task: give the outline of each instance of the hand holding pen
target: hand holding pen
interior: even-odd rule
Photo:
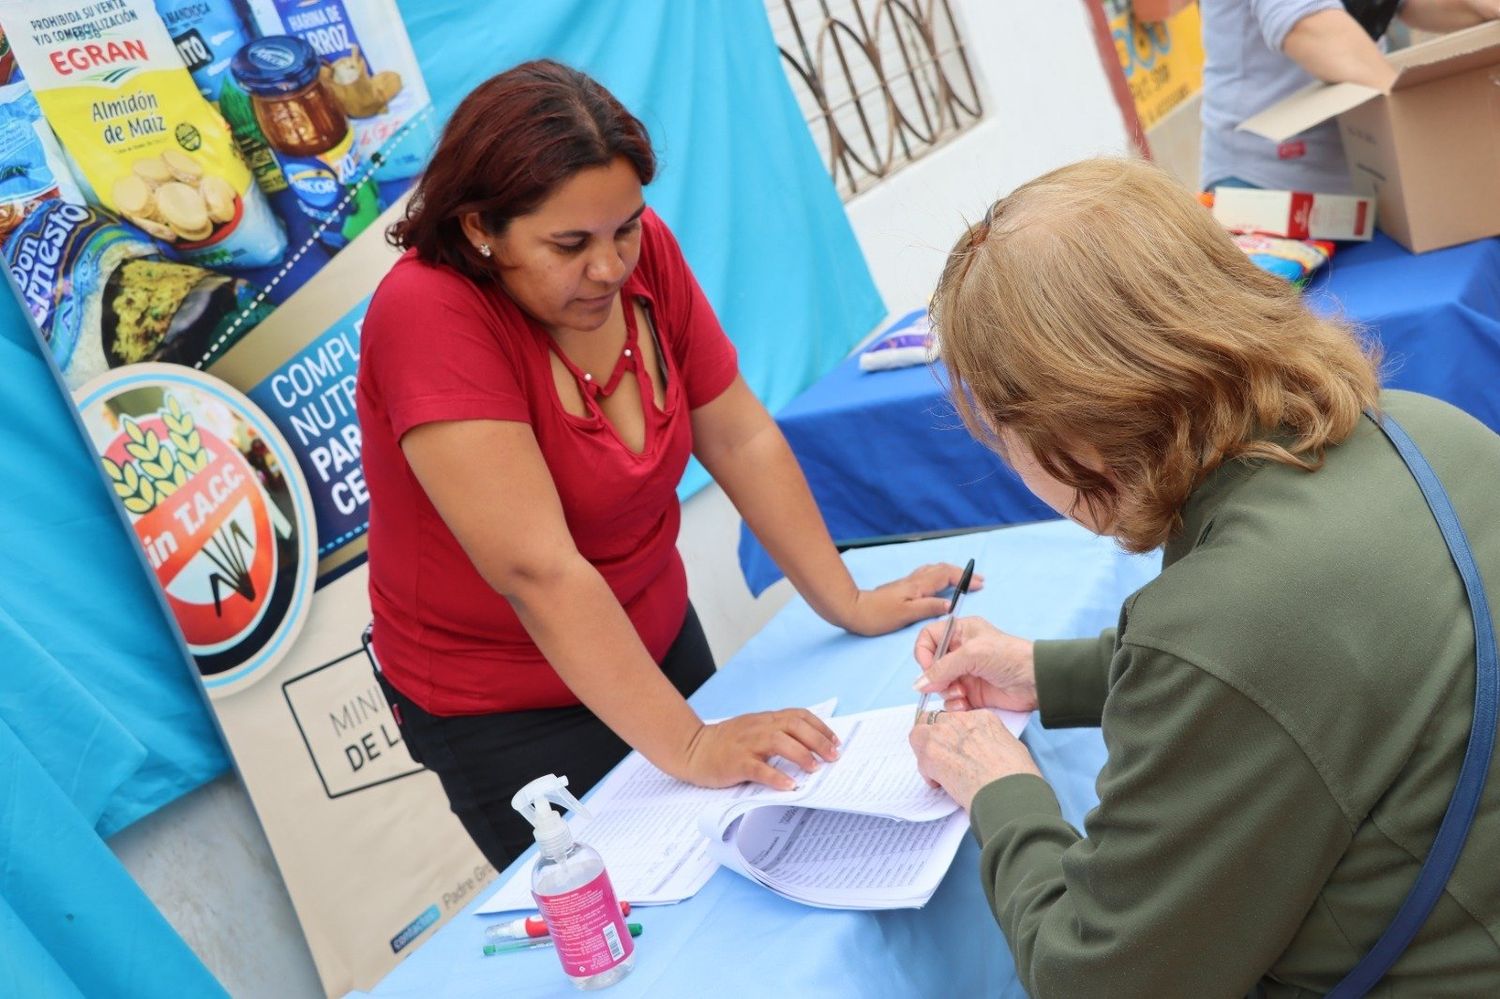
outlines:
[[[924,671],[913,685],[913,689],[926,695],[935,694],[943,699],[945,708],[950,711],[961,711],[973,708],[998,708],[1020,711],[1033,711],[1038,707],[1033,642],[1005,632],[979,617],[957,618],[950,634],[945,621],[929,624],[919,635],[913,654]],[[939,648],[947,649],[946,654],[939,654]]]
[[[976,561],[971,558],[967,563],[956,586],[946,614],[936,626],[942,626],[942,638],[936,643],[934,659],[940,658],[948,652],[957,618],[957,611],[970,586]],[[919,700],[914,717],[914,724],[921,722],[931,691],[925,691]],[[930,624],[923,634],[935,626]]]

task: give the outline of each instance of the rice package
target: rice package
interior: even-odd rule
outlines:
[[[395,0],[247,0],[258,32],[261,36],[292,35],[303,39],[314,49],[323,65],[323,81],[351,122],[360,161],[381,164],[375,173],[376,180],[387,181],[413,177],[422,170],[437,137],[430,99]]]
[[[1255,232],[1244,232],[1230,228],[1230,237],[1256,266],[1299,286],[1303,285],[1334,253],[1335,245],[1332,241],[1282,237]],[[1200,203],[1211,210],[1216,206],[1216,192],[1202,192],[1197,196]]]
[[[1299,285],[1304,284],[1332,255],[1335,248],[1333,243],[1325,241],[1304,240],[1253,234],[1230,234],[1234,241],[1259,268]]]
[[[112,368],[153,359],[198,366],[232,345],[271,311],[255,288],[243,281],[208,269],[163,258],[153,240],[142,231],[89,206],[53,199],[42,203],[21,222],[4,245],[5,262],[23,306],[29,311],[68,387],[75,389]]]
[[[236,150],[228,125],[199,92],[150,0],[0,0],[0,16],[20,64],[50,125],[104,209],[126,218],[189,262],[217,268],[254,268],[280,262],[286,250],[286,233]]]
[[[59,198],[81,203],[83,198],[73,181],[34,95],[23,79],[0,86],[0,247],[30,213],[44,201]]]
[[[931,331],[927,311],[923,308],[908,313],[892,324],[860,352],[859,365],[863,371],[876,371],[929,363],[938,356],[937,342]]]

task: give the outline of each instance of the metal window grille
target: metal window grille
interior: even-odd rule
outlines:
[[[979,94],[948,0],[768,0],[768,10],[788,75],[815,140],[845,201],[974,125],[983,115]]]

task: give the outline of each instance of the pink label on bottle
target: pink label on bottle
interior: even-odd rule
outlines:
[[[607,971],[624,961],[632,953],[633,943],[607,872],[601,872],[595,879],[580,887],[560,894],[545,896],[532,892],[546,923],[565,972],[572,977],[584,977]]]

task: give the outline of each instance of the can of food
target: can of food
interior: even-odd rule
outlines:
[[[254,116],[278,160],[303,212],[319,224],[318,238],[329,248],[339,249],[376,219],[380,210],[377,189],[358,151],[348,119],[322,79],[318,55],[306,41],[293,36],[271,36],[248,43],[235,55],[231,65],[234,78],[249,96]]]
[[[395,0],[245,0],[259,35],[296,35],[311,44],[324,65],[324,81],[350,120],[363,160],[380,163],[375,176],[381,182],[410,178],[421,172],[437,139],[435,118],[426,86]]]
[[[251,112],[248,99],[233,83],[229,70],[231,59],[253,36],[247,28],[235,0],[156,0],[156,7],[182,60],[204,98],[216,106],[229,125],[236,144],[265,194],[274,194],[286,189],[287,183]]]

